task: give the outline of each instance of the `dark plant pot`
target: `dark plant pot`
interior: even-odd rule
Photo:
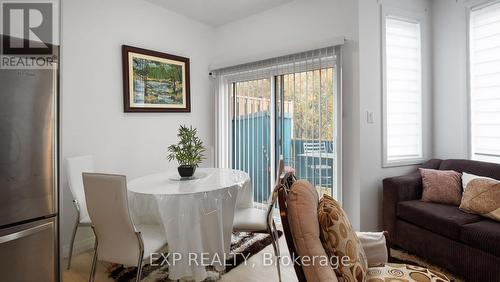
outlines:
[[[194,175],[196,168],[196,166],[186,165],[182,165],[178,167],[178,171],[180,176],[184,178],[191,177]]]

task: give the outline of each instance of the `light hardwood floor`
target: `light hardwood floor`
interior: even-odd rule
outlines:
[[[278,281],[277,271],[275,266],[267,266],[263,264],[263,257],[265,253],[275,254],[274,253],[271,245],[250,258],[246,265],[242,264],[229,272],[223,275],[219,282],[236,282],[240,281],[245,282],[257,282]],[[63,271],[63,282],[81,282],[88,281],[92,258],[92,252],[87,252],[74,256],[71,269]],[[281,264],[282,282],[293,282],[297,280],[292,264],[285,265]],[[113,280],[108,278],[106,270],[109,264],[104,262],[99,262],[96,273],[96,282],[112,282]],[[281,256],[287,256],[289,254],[284,237],[283,235],[279,240],[280,244]],[[62,266],[66,268],[66,259]],[[151,280],[144,280],[149,282]]]

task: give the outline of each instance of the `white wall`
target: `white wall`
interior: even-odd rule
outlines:
[[[94,155],[98,170],[124,173],[130,178],[175,167],[165,160],[166,146],[175,141],[175,132],[179,123],[192,124],[199,128],[201,136],[209,147],[213,148],[213,102],[207,72],[210,65],[221,65],[292,49],[319,44],[337,36],[346,36],[347,40],[343,49],[343,133],[343,203],[355,228],[366,231],[381,230],[382,178],[404,174],[415,167],[382,168],[382,109],[380,43],[380,0],[298,0],[214,29],[141,0],[84,1],[66,0],[63,5],[62,60],[62,158],[89,153]],[[121,44],[126,44],[188,57],[191,59],[192,114],[124,114],[122,108]],[[449,117],[436,111],[437,119],[446,118],[443,122],[438,121],[434,130],[437,156],[451,156],[463,148],[446,147],[444,141],[450,134],[441,134],[436,131],[444,129],[462,134],[461,129],[449,128],[448,121],[453,121],[453,116]],[[74,214],[66,185],[63,162],[62,244],[66,252]],[[406,9],[421,10],[430,7],[430,0],[386,0],[391,4]],[[450,74],[448,83],[436,84],[435,90],[446,94],[454,78]],[[449,105],[444,95],[433,100],[438,107]],[[455,28],[452,23],[447,25],[435,17],[442,31]],[[366,111],[374,112],[374,124],[366,124]],[[447,69],[435,67],[438,77],[447,77]],[[454,0],[433,1],[435,8],[440,9],[441,2],[452,4]],[[455,60],[437,58],[444,65]],[[87,233],[81,244],[88,246]],[[459,121],[450,123],[457,128]],[[211,158],[205,165],[214,164]],[[439,51],[445,55],[446,47]]]
[[[268,54],[276,54],[290,49],[310,48],[316,44],[319,46],[330,39],[339,36],[346,36],[347,40],[343,50],[343,180],[343,197],[344,205],[354,226],[358,229],[360,220],[359,207],[359,117],[357,76],[358,72],[357,37],[357,1],[347,0],[298,0],[223,26],[216,29],[213,65],[223,65],[228,63],[248,60],[257,57],[264,57]]]
[[[101,171],[110,171],[125,174],[129,179],[154,172],[175,168],[176,164],[167,162],[165,158],[167,146],[176,141],[176,131],[180,123],[191,124],[199,129],[200,136],[213,153],[213,100],[210,90],[208,72],[213,29],[147,2],[139,0],[110,0],[106,1],[90,0],[65,0],[63,4],[62,35],[62,121],[61,130],[62,160],[71,156],[90,154],[94,156],[97,169]],[[187,57],[191,59],[191,113],[123,113],[122,71],[121,48],[123,44],[145,48]],[[75,215],[65,177],[65,163],[62,161],[62,228],[61,232],[63,251],[66,252]],[[82,231],[76,249],[88,246],[89,232]],[[211,156],[204,165],[210,166],[214,164]]]
[[[432,2],[433,18],[433,71],[434,81],[433,85],[434,99],[434,152],[436,158],[468,158],[468,130],[467,125],[468,121],[466,51],[467,53],[466,43],[466,10],[464,2],[472,2],[468,0],[440,0]]]
[[[382,230],[382,180],[387,177],[402,175],[416,168],[414,166],[407,166],[384,168],[382,166],[382,78],[381,53],[381,5],[406,11],[423,12],[427,9],[428,27],[430,27],[430,0],[360,0],[359,9],[359,52],[360,118],[360,199],[361,230],[366,231]],[[431,126],[431,95],[429,87],[424,95],[424,123],[427,129],[424,133],[424,138],[427,138],[428,150],[428,157],[432,153]],[[374,123],[367,123],[366,116],[368,111],[374,113]],[[426,49],[430,52],[430,33],[426,32],[427,44]],[[431,69],[429,65],[424,71],[427,75],[427,79],[430,83],[430,75]]]
[[[348,39],[344,47],[343,78],[343,188],[343,204],[355,228],[367,231],[382,230],[382,178],[405,174],[416,167],[407,166],[388,168],[382,168],[382,136],[381,47],[381,3],[391,5],[405,10],[422,11],[430,8],[430,2],[426,0],[385,1],[369,0],[302,1],[298,0],[216,29],[214,65],[235,61],[290,49],[291,47],[310,46],[311,42],[320,43],[329,38],[344,35]],[[429,83],[425,104],[428,109],[426,136],[429,156],[432,150],[431,130],[430,75],[431,69],[428,65],[427,71]],[[373,112],[375,117],[373,125],[366,123],[366,111]],[[430,33],[427,33],[427,48],[430,54]],[[431,16],[428,10],[429,27]]]
[[[344,36],[352,40],[357,32],[357,1],[341,0],[297,0],[238,21],[232,22],[216,29],[215,44],[213,64],[218,65],[222,63],[240,61],[260,55],[281,53],[294,47],[307,46],[316,43],[320,43],[337,36]]]

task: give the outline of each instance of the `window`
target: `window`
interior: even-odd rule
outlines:
[[[383,165],[386,166],[419,163],[423,158],[422,101],[423,93],[422,64],[421,25],[420,21],[405,19],[386,15],[385,19],[383,39],[384,91],[383,117],[384,127],[384,156]]]
[[[500,1],[496,3],[470,10],[470,19],[469,48],[470,82],[470,147],[472,159],[500,163]]]

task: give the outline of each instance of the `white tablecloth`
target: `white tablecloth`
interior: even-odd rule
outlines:
[[[134,224],[161,224],[166,232],[169,253],[178,255],[182,258],[173,265],[173,255],[169,255],[169,279],[192,279],[196,281],[203,281],[207,275],[204,264],[189,263],[189,258],[196,256],[201,261],[201,254],[210,258],[201,262],[206,263],[216,256],[222,257],[229,252],[231,240],[232,228],[235,207],[251,207],[253,203],[249,174],[241,171],[229,169],[200,168],[196,170],[194,179],[188,180],[181,180],[176,172],[153,174],[136,179],[128,183],[129,195],[129,204]],[[213,264],[218,270],[223,270],[224,266],[216,261]]]

